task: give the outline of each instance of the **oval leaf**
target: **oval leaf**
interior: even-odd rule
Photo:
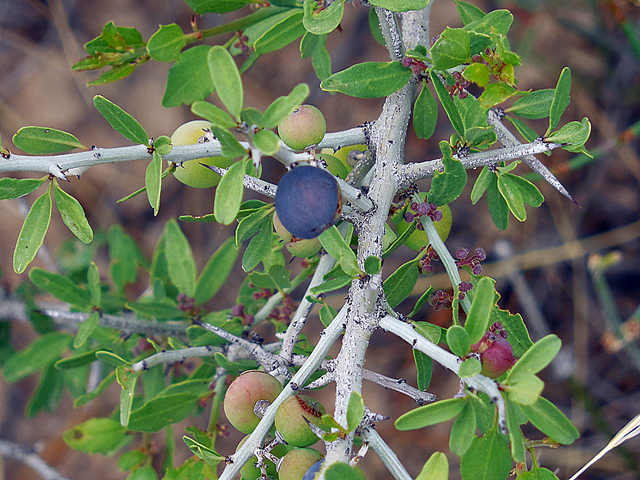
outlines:
[[[552,102],[555,93],[555,89],[544,89],[542,90],[534,91],[525,97],[518,99],[512,106],[505,110],[505,111],[516,115],[523,118],[532,119],[540,119],[549,116]]]
[[[309,94],[309,88],[307,84],[298,84],[293,89],[289,95],[277,98],[264,112],[263,123],[264,128],[275,128],[279,123],[290,115],[296,107],[302,104]]]
[[[81,288],[68,278],[64,276],[41,269],[36,267],[31,269],[29,273],[29,277],[34,284],[38,287],[64,302],[81,307],[90,307],[90,293]]]
[[[448,478],[449,467],[447,458],[445,454],[441,452],[435,452],[424,465],[420,473],[416,478],[416,480],[447,480]]]
[[[466,402],[461,398],[452,398],[417,408],[400,416],[396,421],[395,425],[398,430],[412,430],[421,428],[450,420],[461,412]]]
[[[46,179],[46,177],[41,179],[26,179],[4,178],[0,178],[0,200],[13,199],[22,197],[34,191],[42,185]]]
[[[195,292],[196,276],[196,267],[191,248],[187,239],[175,219],[171,219],[165,226],[165,230],[163,236],[165,243],[165,249],[169,255],[166,256],[169,276],[173,284],[177,287],[180,292],[185,294],[189,297],[193,297]]]
[[[278,151],[280,147],[280,139],[275,133],[270,130],[259,130],[255,135],[253,139],[254,144],[260,151],[264,155],[268,156],[272,155]]]
[[[304,35],[306,31],[303,22],[303,12],[301,11],[284,19],[276,24],[268,30],[255,41],[254,46],[255,52],[260,55],[280,49]]]
[[[84,210],[78,201],[59,187],[58,183],[54,181],[54,196],[58,210],[60,213],[64,223],[79,240],[86,244],[90,243],[93,238],[93,232],[86,218]]]
[[[26,217],[19,235],[14,253],[13,262],[13,268],[16,273],[23,273],[36,256],[38,250],[42,244],[50,223],[52,207],[52,201],[50,193],[51,185],[46,193],[40,196],[33,204]]]
[[[344,11],[344,0],[338,0],[333,2],[326,8],[318,9],[318,4],[316,0],[304,0],[303,9],[304,14],[303,19],[303,24],[306,30],[312,34],[319,35],[328,34],[337,28],[342,18]]]
[[[451,352],[458,356],[465,356],[468,352],[471,344],[468,331],[460,325],[453,325],[447,330],[446,339]]]
[[[552,439],[559,443],[567,445],[572,443],[580,436],[577,429],[561,411],[548,400],[540,396],[532,406],[520,405],[521,411],[533,425]]]
[[[545,136],[557,126],[563,113],[570,102],[571,76],[571,70],[566,66],[562,71],[555,89],[553,98],[550,109],[549,120],[549,126]]]
[[[198,277],[196,284],[194,299],[195,303],[199,305],[204,304],[218,292],[228,277],[236,260],[238,254],[238,250],[233,238],[228,238],[216,251],[209,260]]]
[[[222,46],[216,45],[209,51],[207,59],[211,76],[217,92],[220,99],[228,111],[236,120],[240,121],[240,113],[243,103],[243,88],[242,83],[238,69],[234,60],[230,53]]]
[[[509,372],[506,381],[507,384],[516,383],[522,378],[538,372],[546,367],[558,353],[561,347],[561,341],[556,335],[552,334],[541,339],[532,345],[513,366]]]
[[[136,143],[147,145],[149,142],[149,138],[145,130],[135,118],[126,112],[119,106],[102,96],[96,95],[94,98],[94,104],[96,108],[114,129],[120,133],[126,138]]]
[[[211,123],[227,129],[236,127],[237,123],[229,114],[218,107],[206,101],[199,101],[192,104],[191,111],[195,114],[211,122]]]
[[[423,139],[427,139],[431,137],[435,131],[437,120],[437,104],[432,94],[428,88],[426,82],[423,82],[422,90],[415,102],[413,110],[413,126],[417,137]]]
[[[320,85],[322,90],[341,93],[358,98],[375,98],[388,96],[403,87],[409,80],[411,76],[410,69],[403,67],[400,62],[364,62],[352,66],[345,70],[336,73],[325,79]]]
[[[158,214],[159,209],[162,177],[162,159],[158,152],[154,150],[152,160],[147,167],[145,175],[145,183],[148,200],[154,211],[154,216]]]
[[[243,181],[245,173],[245,168],[246,160],[241,160],[236,162],[230,167],[222,178],[217,188],[214,203],[214,214],[217,221],[226,225],[232,224],[237,215],[242,201],[243,191]]]
[[[368,0],[371,5],[389,10],[399,12],[413,10],[419,10],[427,6],[430,0]]]
[[[179,60],[182,48],[186,45],[186,38],[182,30],[176,23],[168,25],[161,25],[158,31],[155,32],[148,41],[147,48],[149,55],[157,61],[168,62]]]
[[[13,140],[14,145],[29,154],[34,155],[39,155],[52,154],[64,152],[78,148],[88,150],[75,136],[69,133],[55,129],[42,127],[30,126],[23,127],[14,135]]]
[[[3,365],[3,376],[8,383],[13,383],[34,373],[59,358],[63,350],[67,348],[71,342],[71,337],[67,335],[57,332],[52,332],[42,336],[34,341],[25,348],[16,353],[7,360]]]
[[[495,295],[494,280],[488,277],[482,277],[473,289],[473,295],[471,307],[464,326],[465,329],[469,335],[470,343],[474,344],[480,341],[487,329],[492,310],[495,303]]]
[[[206,45],[200,45],[183,51],[179,61],[172,66],[168,73],[167,82],[162,102],[163,107],[174,107],[183,104],[191,104],[196,101],[202,100],[211,94],[215,89],[207,61],[207,58],[210,47]]]

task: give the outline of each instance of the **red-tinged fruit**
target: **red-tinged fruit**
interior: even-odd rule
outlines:
[[[321,111],[315,107],[310,105],[301,105],[294,110],[289,116],[278,125],[278,134],[284,143],[294,150],[301,151],[310,146],[316,145],[322,141],[326,132],[326,121]]]
[[[482,339],[477,343],[471,346],[471,350],[480,354],[482,367],[481,374],[494,379],[499,377],[505,373],[516,361],[511,344],[506,340],[506,332],[500,328],[496,328],[494,324],[491,331],[485,332]]]
[[[279,480],[301,480],[307,471],[317,462],[323,459],[324,455],[315,449],[307,448],[294,448],[283,457],[278,472]]]
[[[256,370],[244,372],[233,381],[226,392],[223,405],[225,414],[230,423],[237,429],[242,432],[247,434],[252,432],[260,421],[259,417],[255,415],[254,410],[256,403],[261,400],[265,400],[272,403],[282,390],[282,385],[277,379],[265,372]]]
[[[275,420],[275,426],[277,430],[288,444],[298,447],[307,447],[316,443],[319,439],[312,431],[307,422],[317,425],[321,422],[322,415],[326,413],[326,410],[321,404],[310,397],[301,395],[296,395],[286,399],[279,407],[276,413]]]

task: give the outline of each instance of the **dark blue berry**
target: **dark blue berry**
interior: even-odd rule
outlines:
[[[341,194],[336,179],[330,173],[323,169],[309,166],[299,166],[287,172],[278,185],[275,200],[275,207],[278,217],[285,228],[294,236],[303,239],[315,238],[335,223],[341,210]]]

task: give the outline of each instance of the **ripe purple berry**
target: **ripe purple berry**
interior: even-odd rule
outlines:
[[[317,237],[326,229],[333,225],[341,213],[341,192],[336,180],[328,171],[319,168],[308,166],[299,166],[286,173],[279,183],[275,198],[275,207],[278,218],[282,224],[292,235],[301,239],[311,239]]]

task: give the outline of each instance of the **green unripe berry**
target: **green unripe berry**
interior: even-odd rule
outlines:
[[[326,413],[326,409],[318,402],[308,396],[296,395],[286,399],[279,407],[276,413],[275,420],[275,425],[276,429],[289,444],[298,447],[307,447],[316,443],[319,439],[310,428],[305,419],[311,423],[317,425],[321,422],[322,415]]]
[[[316,238],[310,239],[301,239],[292,235],[282,224],[275,212],[273,221],[275,230],[279,237],[285,242],[285,246],[287,249],[293,256],[305,258],[315,255],[319,251],[321,247],[320,241]]]
[[[282,480],[301,480],[308,469],[318,461],[324,458],[324,455],[318,451],[310,448],[294,448],[283,457],[278,471],[279,479]]]
[[[255,404],[260,400],[265,400],[272,403],[282,390],[282,385],[277,379],[265,372],[256,370],[244,372],[233,381],[226,392],[223,405],[225,414],[230,423],[237,429],[242,432],[247,434],[252,432],[261,420],[255,415],[254,410]]]
[[[197,188],[207,188],[215,186],[219,183],[221,177],[213,171],[199,164],[201,163],[226,168],[230,166],[234,163],[234,158],[226,157],[207,157],[188,161],[176,168],[174,175],[180,182],[189,186]],[[211,123],[203,120],[193,120],[178,127],[171,137],[171,141],[172,145],[195,145],[204,134],[204,129],[211,128]]]
[[[261,477],[261,470],[255,466],[257,459],[254,455],[241,469],[240,473],[243,480],[256,480]],[[278,444],[272,449],[270,453],[280,458],[286,455],[288,451],[287,447],[283,444]],[[265,461],[267,474],[269,478],[277,478],[277,470],[275,464],[267,459]],[[238,444],[236,448],[236,452],[242,447],[249,437],[247,434]]]
[[[320,110],[313,106],[309,105],[301,105],[295,109],[291,115],[281,122],[278,126],[278,134],[284,143],[294,150],[300,151],[310,146],[318,144],[323,139],[326,132],[326,122],[324,117]]]

